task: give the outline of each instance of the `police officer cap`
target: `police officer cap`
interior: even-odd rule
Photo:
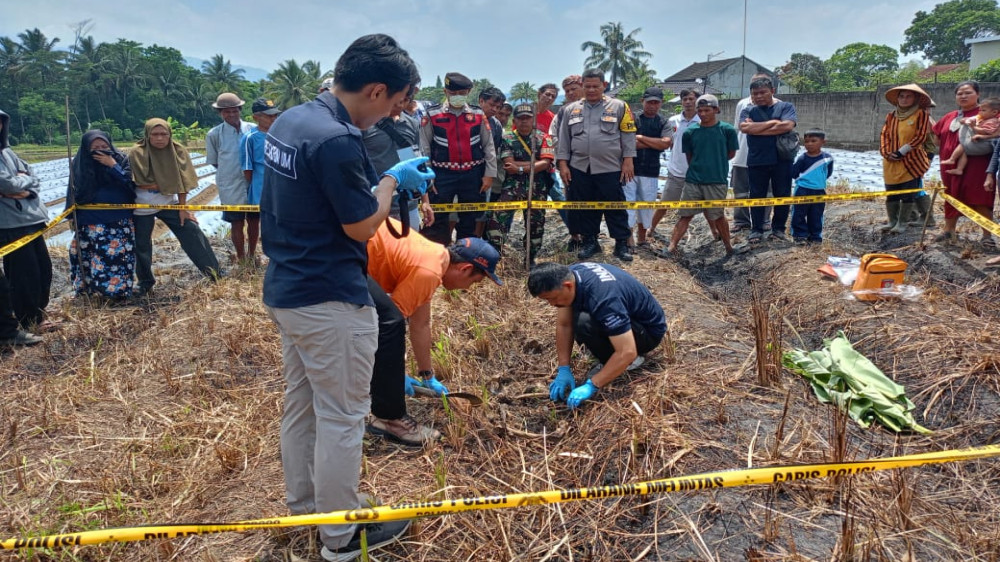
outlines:
[[[513,111],[514,118],[519,117],[526,115],[533,116],[534,112],[532,105],[526,103],[524,104],[520,104],[515,107]]]
[[[239,108],[243,106],[245,102],[236,95],[235,93],[225,92],[218,96],[216,100],[211,106],[216,109]]]
[[[450,72],[446,74],[444,81],[444,88],[448,90],[455,91],[470,89],[473,87],[473,82],[463,74],[455,72]]]

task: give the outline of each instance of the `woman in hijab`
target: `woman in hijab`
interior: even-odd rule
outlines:
[[[94,294],[114,299],[123,299],[131,296],[135,266],[135,236],[131,209],[113,210],[96,210],[78,209],[74,214],[75,234],[70,251],[71,278],[77,295]],[[100,130],[91,130],[84,134],[78,151],[71,163],[73,178],[66,197],[67,207],[76,204],[132,204],[136,198],[128,157],[115,148],[109,136]]]
[[[967,163],[963,175],[955,175],[947,173],[953,166],[941,163],[941,180],[949,194],[991,220],[995,196],[995,186],[989,182],[987,170],[991,154],[980,156],[967,156]],[[970,117],[977,116],[979,112],[979,84],[974,81],[967,81],[957,84],[955,91],[955,98],[959,109],[948,113],[935,123],[932,129],[940,141],[940,149],[939,158],[943,161],[948,160],[961,141],[960,136],[961,120]],[[942,233],[935,238],[936,242],[952,243],[958,240],[956,230],[958,219],[961,215],[956,208],[945,202],[945,222]],[[981,242],[986,249],[995,249],[995,244],[989,231],[983,229]]]
[[[186,204],[187,192],[198,186],[198,179],[188,152],[181,144],[173,140],[169,124],[164,119],[154,118],[145,122],[144,137],[131,152],[130,157],[133,179],[137,187],[137,203],[155,205]],[[141,296],[151,292],[155,281],[152,271],[152,233],[156,217],[170,228],[191,261],[204,275],[214,280],[220,276],[219,263],[208,241],[193,215],[187,211],[148,209],[136,209],[134,218],[136,229],[136,246],[138,287],[136,294]]]
[[[886,92],[885,97],[896,108],[888,113],[880,137],[880,152],[883,158],[883,174],[886,191],[896,191],[921,188],[921,180],[931,165],[923,146],[931,129],[928,110],[931,102],[930,96],[915,83],[892,88]],[[911,193],[903,195],[888,195],[886,203],[888,223],[880,228],[891,233],[904,233],[917,195]]]

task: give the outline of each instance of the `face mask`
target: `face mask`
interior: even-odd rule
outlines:
[[[449,105],[456,108],[464,107],[467,103],[468,97],[467,95],[450,95],[448,97]]]

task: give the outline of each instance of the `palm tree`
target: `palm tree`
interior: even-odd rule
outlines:
[[[202,63],[201,71],[208,81],[223,85],[228,90],[240,94],[240,84],[244,79],[245,70],[241,69],[233,69],[231,62],[225,59],[222,54],[216,54],[208,61]]]
[[[5,84],[10,84],[13,90],[14,95],[13,99],[18,101],[21,97],[21,77],[24,66],[24,54],[20,44],[16,41],[8,37],[0,37],[0,75],[4,78],[0,85],[0,89]],[[25,130],[24,119],[20,112],[17,113],[21,127],[21,134],[23,137]]]
[[[60,40],[56,38],[50,40],[36,27],[18,34],[20,45],[24,60],[24,72],[32,76],[38,77],[47,82],[51,81],[61,68],[61,63],[66,53],[54,50],[55,46]]]
[[[216,85],[209,81],[200,78],[194,83],[187,84],[181,91],[181,95],[183,106],[193,110],[199,121],[204,121],[207,114],[206,111],[216,99],[218,91]]]
[[[117,42],[107,46],[107,55],[102,65],[114,89],[122,95],[123,112],[128,113],[127,96],[130,88],[138,88],[146,86],[146,77],[142,72],[142,52],[137,42],[121,39]]]
[[[276,103],[284,110],[311,100],[318,88],[318,80],[306,70],[306,66],[313,66],[308,63],[300,65],[293,58],[280,64],[277,70],[267,76],[271,83],[267,90],[267,95],[274,98]]]
[[[88,122],[93,121],[90,115],[90,97],[96,98],[100,108],[102,120],[107,120],[102,93],[105,89],[104,78],[101,71],[104,65],[104,43],[98,44],[92,36],[79,38],[70,56],[69,69],[69,79],[76,86],[71,90],[81,94]]]
[[[537,93],[537,88],[532,84],[526,81],[515,84],[511,90],[511,98],[512,102],[531,102],[535,101]]]
[[[610,74],[610,83],[612,87],[619,85],[632,72],[643,65],[646,59],[652,56],[649,52],[643,50],[643,43],[635,38],[641,28],[636,28],[626,35],[620,22],[610,22],[601,26],[600,31],[603,43],[588,41],[581,45],[581,50],[585,51],[590,50],[590,54],[585,62],[585,66],[599,69]]]

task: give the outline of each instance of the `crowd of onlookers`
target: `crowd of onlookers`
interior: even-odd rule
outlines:
[[[689,89],[679,91],[680,113],[663,117],[664,92],[655,86],[645,91],[640,113],[607,95],[603,73],[594,70],[562,80],[565,102],[556,113],[551,110],[560,88],[551,82],[538,89],[538,103],[511,106],[497,87],[481,90],[476,107],[468,97],[474,83],[461,73],[448,73],[444,82],[445,99],[439,104],[418,104],[411,93],[385,117],[361,132],[368,160],[378,175],[402,160],[425,154],[435,177],[430,191],[408,200],[402,213],[394,196],[392,214],[431,240],[447,245],[456,238],[480,237],[503,253],[516,211],[433,213],[432,204],[535,201],[672,201],[726,199],[730,187],[736,199],[823,195],[834,165],[821,130],[795,131],[797,116],[793,104],[779,100],[769,76],[760,73],[751,79],[749,96],[738,102],[732,125],[720,119],[718,98]],[[87,131],[72,162],[67,205],[140,203],[149,209],[77,209],[69,216],[75,234],[70,248],[71,279],[76,292],[116,300],[149,294],[155,283],[152,268],[152,235],[156,218],[171,230],[194,265],[208,278],[218,278],[223,270],[192,212],[160,209],[155,205],[184,204],[198,181],[188,150],[174,139],[168,122],[154,118],[146,122],[143,137],[127,154],[115,147],[109,135],[98,130]],[[895,108],[887,116],[879,141],[886,191],[912,191],[886,197],[886,233],[901,233],[908,224],[935,224],[928,194],[919,190],[934,154],[939,154],[945,190],[985,216],[992,216],[998,157],[995,140],[1000,133],[1000,98],[979,100],[979,84],[967,80],[956,87],[957,108],[936,122],[929,113],[934,101],[915,83],[889,89],[885,97]],[[700,213],[729,256],[770,239],[805,244],[822,242],[824,204],[735,207],[730,224],[723,208],[681,209],[663,247],[654,251],[654,232],[669,210],[559,210],[569,234],[565,249],[585,261],[603,252],[599,240],[602,218],[614,245],[613,256],[627,264],[638,249],[649,249],[664,257],[676,256],[691,220]],[[259,205],[266,171],[264,153],[268,130],[282,112],[267,98],[254,101],[251,113],[256,125],[241,120],[244,101],[233,93],[222,93],[213,105],[223,120],[206,135],[206,162],[213,166],[222,205]],[[5,276],[0,282],[0,312],[0,342],[32,344],[41,339],[27,330],[46,327],[44,316],[52,275],[44,240],[40,236],[4,257]],[[4,148],[0,177],[0,246],[43,229],[48,217],[31,170],[8,146],[8,116],[0,111],[0,147]],[[237,263],[259,267],[260,216],[257,212],[225,211]],[[535,265],[545,233],[546,212],[536,209],[526,216],[529,263]],[[938,243],[954,242],[958,212],[948,203]],[[993,237],[984,228],[981,243],[988,250],[996,249]],[[747,244],[734,248],[733,234],[745,231]],[[328,78],[319,93],[333,87]]]
[[[662,201],[726,200],[730,186],[738,200],[824,195],[834,164],[820,129],[796,133],[795,105],[779,100],[768,75],[754,76],[731,124],[721,120],[716,96],[691,90],[680,91],[681,113],[667,119],[660,115],[665,93],[655,86],[645,90],[641,114],[607,95],[603,72],[590,69],[562,80],[567,102],[555,113],[556,84],[542,85],[537,104],[506,105],[503,93],[493,87],[480,92],[478,107],[469,102],[473,81],[456,71],[445,75],[443,103],[421,106],[412,101],[419,79],[415,63],[391,36],[369,35],[352,42],[316,99],[283,112],[265,98],[252,103],[253,126],[240,118],[245,102],[233,93],[220,94],[213,105],[223,121],[206,135],[207,163],[215,167],[218,190],[238,263],[255,269],[258,240],[269,260],[261,296],[281,338],[285,391],[280,443],[289,511],[300,514],[360,508],[358,489],[364,431],[416,447],[439,439],[441,433],[408,415],[404,396],[422,392],[449,394],[431,366],[431,304],[437,289],[464,290],[486,279],[502,284],[496,271],[510,234],[514,211],[433,214],[433,204],[553,200],[611,202],[657,200],[663,152],[671,149]],[[154,117],[146,122],[142,139],[125,155],[102,130],[87,131],[73,160],[66,202],[74,235],[69,254],[75,293],[115,302],[153,291],[152,234],[157,218],[171,230],[194,265],[211,280],[223,274],[218,259],[192,213],[160,207],[183,204],[199,182],[188,150],[173,139],[170,124]],[[559,213],[569,230],[568,248],[582,263],[537,263],[545,230],[545,212],[525,214],[529,293],[557,309],[554,331],[557,369],[549,388],[550,399],[578,409],[627,370],[639,368],[668,334],[664,310],[646,286],[618,266],[590,260],[603,252],[599,237],[603,219],[619,265],[630,263],[637,248],[648,248],[666,212],[589,209]],[[966,81],[956,88],[957,109],[935,123],[928,112],[934,101],[915,83],[891,88],[885,96],[893,106],[880,135],[889,233],[902,233],[914,216],[933,217],[921,180],[939,150],[947,193],[991,217],[1000,152],[990,141],[1000,134],[1000,99],[978,100],[978,84]],[[808,244],[823,241],[823,202],[736,209],[730,225],[723,207],[680,209],[662,257],[675,256],[692,219],[702,213],[728,257],[737,253],[731,233],[746,231],[745,250],[769,241]],[[0,344],[29,346],[42,340],[31,331],[43,331],[53,268],[41,236],[6,254],[0,282]],[[0,247],[40,232],[49,220],[31,169],[7,146],[8,116],[0,111]],[[402,536],[408,520],[360,525],[319,525],[324,560],[345,560]],[[570,365],[574,342],[586,347],[595,361],[579,384]],[[948,204],[939,242],[954,242],[958,212]],[[416,378],[407,375],[407,332],[417,368]],[[995,248],[986,229],[980,244]]]

